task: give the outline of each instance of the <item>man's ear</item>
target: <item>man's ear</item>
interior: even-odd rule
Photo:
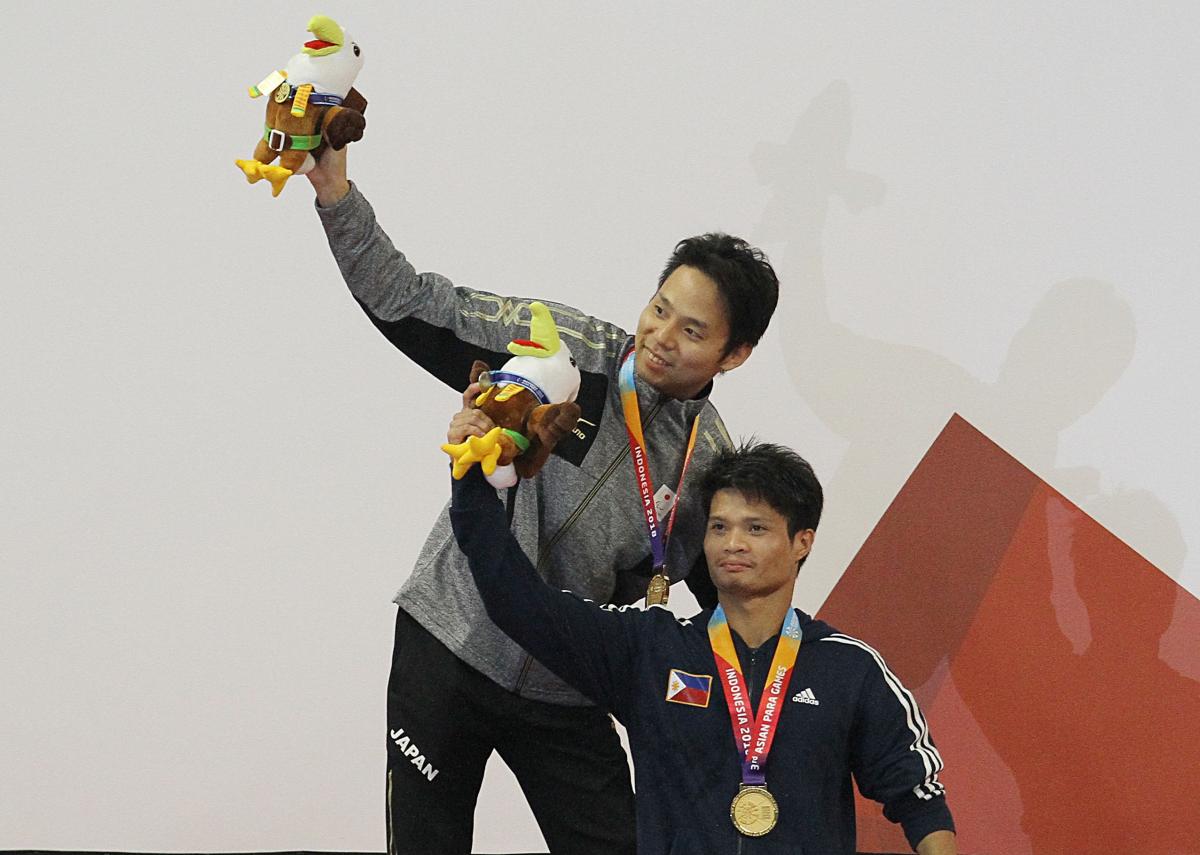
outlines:
[[[811,550],[815,537],[815,531],[812,529],[804,529],[796,533],[792,539],[793,560],[798,562],[807,556]]]
[[[746,361],[753,350],[753,346],[748,343],[743,343],[738,345],[723,358],[718,369],[723,373],[738,367]]]

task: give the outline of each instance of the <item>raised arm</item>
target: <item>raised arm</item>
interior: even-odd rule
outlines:
[[[308,175],[317,193],[317,210],[333,254],[349,290],[376,327],[399,349],[423,369],[457,390],[467,382],[472,363],[478,358],[496,369],[511,356],[506,347],[512,339],[529,338],[531,313],[528,307],[531,298],[509,297],[454,285],[447,277],[431,272],[418,272],[378,224],[374,211],[357,186],[347,180],[345,151],[324,153],[319,164]],[[626,333],[617,326],[544,298],[581,371],[607,375],[613,354],[626,339]]]
[[[456,539],[466,556],[489,618],[505,633],[566,682],[623,720],[631,710],[628,691],[637,653],[637,623],[651,618],[641,612],[604,608],[567,592],[555,591],[544,583],[509,531],[504,511],[495,489],[488,485],[476,466],[460,480],[454,481],[450,517]]]
[[[506,347],[513,338],[527,337],[531,313],[517,300],[455,286],[448,278],[436,273],[419,273],[381,228],[369,203],[347,177],[345,152],[328,149],[308,176],[317,196],[317,210],[333,254],[349,290],[378,330],[419,366],[455,389],[461,389],[476,358],[496,367],[509,358]]]

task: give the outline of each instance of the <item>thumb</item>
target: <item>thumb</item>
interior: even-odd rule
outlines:
[[[470,384],[463,393],[463,405],[464,409],[469,408],[475,408],[475,400],[483,391],[481,384],[476,382]]]

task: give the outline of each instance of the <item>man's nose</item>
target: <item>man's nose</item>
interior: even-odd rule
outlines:
[[[673,350],[677,348],[678,334],[678,330],[673,322],[668,322],[663,325],[658,334],[658,341],[661,347],[666,350]]]

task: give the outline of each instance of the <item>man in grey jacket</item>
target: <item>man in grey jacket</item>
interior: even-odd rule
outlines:
[[[742,365],[762,336],[778,299],[777,277],[762,253],[728,234],[710,234],[679,242],[637,323],[636,333],[544,299],[581,372],[579,425],[559,442],[539,475],[506,491],[512,534],[545,581],[600,602],[624,604],[639,601],[653,578],[685,579],[703,606],[716,603],[700,551],[703,517],[691,484],[729,438],[709,397],[715,375]],[[469,853],[474,809],[486,762],[495,750],[516,776],[552,852],[633,853],[636,835],[627,760],[607,715],[533,659],[490,622],[443,510],[395,601],[399,607],[388,699],[387,835],[389,852]],[[317,209],[334,255],[352,294],[378,329],[414,362],[455,389],[462,389],[475,358],[497,368],[507,357],[507,342],[528,336],[529,301],[461,288],[435,273],[418,273],[380,228],[366,199],[347,179],[345,153],[330,150],[308,176],[317,192]],[[448,438],[453,443],[489,428],[482,414],[467,407],[452,423]],[[682,479],[689,444],[693,449],[687,481]],[[620,378],[624,366],[628,395],[623,403]]]

